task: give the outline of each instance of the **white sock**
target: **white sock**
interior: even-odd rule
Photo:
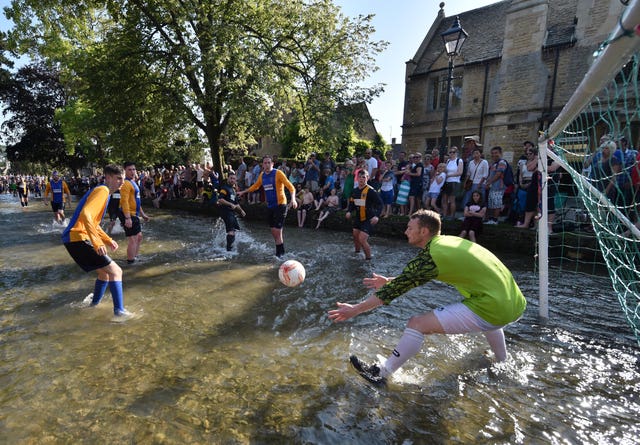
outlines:
[[[387,359],[383,365],[380,374],[386,377],[394,372],[404,364],[408,360],[419,352],[422,346],[424,339],[424,334],[414,329],[406,328],[399,342],[391,355]]]
[[[503,329],[498,329],[496,330],[483,332],[495,356],[497,362],[501,362],[506,360],[507,356],[505,339]]]

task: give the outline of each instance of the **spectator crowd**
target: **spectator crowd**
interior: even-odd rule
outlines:
[[[420,209],[431,209],[441,214],[443,220],[463,220],[462,235],[474,239],[481,233],[483,224],[511,223],[518,228],[534,228],[540,215],[542,174],[539,167],[537,145],[529,141],[523,143],[520,157],[511,164],[503,156],[503,149],[497,145],[486,151],[478,136],[467,136],[461,149],[453,145],[442,154],[437,148],[424,153],[399,151],[395,154],[368,148],[360,155],[338,162],[328,152],[318,156],[313,152],[303,161],[273,158],[275,169],[281,170],[295,187],[298,206],[298,227],[309,225],[309,216],[313,215],[312,226],[318,228],[328,216],[339,210],[346,210],[360,170],[368,172],[368,185],[378,192],[383,205],[379,217],[386,218],[396,215],[409,215]],[[627,138],[604,135],[594,153],[584,160],[583,173],[595,187],[626,212],[632,221],[636,223],[640,181],[640,157]],[[187,199],[213,203],[221,186],[221,175],[208,163],[192,163],[184,165],[143,169],[138,172],[138,183],[143,197],[152,200],[155,207],[159,207],[164,200]],[[44,175],[2,175],[0,179],[0,193],[11,193],[17,196],[21,187],[34,197],[40,197],[48,180]],[[238,192],[247,189],[257,180],[262,168],[261,160],[254,157],[242,157],[233,165],[224,166],[225,176],[232,172],[236,174]],[[549,222],[551,231],[555,213],[555,198],[562,176],[560,164],[550,161],[547,166]],[[101,178],[95,175],[65,178],[72,194],[80,195],[101,182]],[[256,191],[243,197],[245,203],[254,204],[264,200],[264,192]]]

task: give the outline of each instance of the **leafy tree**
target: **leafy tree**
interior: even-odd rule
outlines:
[[[55,119],[55,110],[65,105],[65,95],[59,80],[57,71],[42,64],[32,64],[19,69],[13,78],[0,84],[0,99],[5,105],[4,112],[8,119],[3,125],[2,131],[7,143],[7,159],[15,164],[31,162],[53,165],[63,165],[68,164],[69,160],[65,149],[64,140],[59,123]]]
[[[80,78],[77,99],[87,101],[95,112],[96,126],[103,135],[110,135],[113,150],[159,151],[158,134],[166,138],[183,130],[186,122],[204,135],[210,148],[215,168],[219,171],[224,163],[223,149],[251,139],[251,135],[274,134],[286,117],[295,112],[299,117],[299,134],[310,147],[328,145],[322,130],[330,123],[337,104],[367,101],[380,92],[380,86],[365,88],[356,86],[375,69],[374,58],[387,44],[368,40],[372,33],[371,16],[362,16],[354,20],[344,17],[330,0],[231,0],[209,1],[165,0],[131,0],[127,2],[87,0],[13,0],[8,15],[17,25],[11,36],[14,46],[61,63],[70,80]],[[122,133],[117,141],[113,131],[107,131],[106,119],[118,118],[111,128]]]

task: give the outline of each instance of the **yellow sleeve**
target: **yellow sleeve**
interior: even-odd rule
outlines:
[[[49,194],[50,192],[51,194],[51,186],[49,181],[48,183],[47,181],[46,186],[44,193],[44,198],[46,199]]]
[[[71,196],[70,190],[66,182],[64,180],[63,182],[63,202],[66,202],[65,194],[66,195],[70,197],[70,194]]]
[[[87,198],[78,219],[84,228],[84,232],[91,242],[95,251],[107,243],[111,244],[112,240],[102,229],[100,225],[106,206],[110,190],[106,187],[97,187]]]
[[[126,179],[121,187],[120,192],[121,197],[120,202],[123,214],[131,216],[135,215],[135,208],[136,210],[135,201],[135,192],[131,183]]]
[[[262,185],[262,173],[261,171],[258,177],[258,178],[254,184],[247,189],[247,192],[253,192],[259,189]]]

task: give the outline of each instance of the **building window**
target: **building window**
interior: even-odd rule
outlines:
[[[430,111],[441,110],[445,108],[446,100],[447,73],[444,73],[430,79],[428,110]],[[462,87],[463,81],[462,74],[462,70],[456,71],[454,69],[451,85],[451,92],[449,106],[450,109],[454,109],[460,107],[462,100]]]

